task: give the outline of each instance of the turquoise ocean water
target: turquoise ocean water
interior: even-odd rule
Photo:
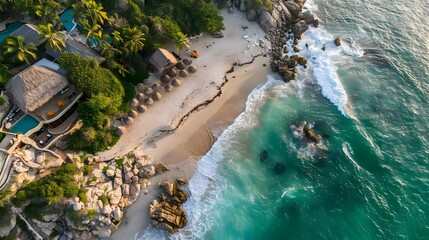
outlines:
[[[300,70],[298,81],[285,84],[273,76],[268,76],[268,83],[253,91],[248,100],[245,111],[219,138],[207,155],[198,162],[198,170],[189,183],[190,198],[184,206],[190,222],[178,235],[169,235],[149,228],[142,239],[168,238],[173,239],[429,239],[429,26],[428,22],[429,2],[413,0],[381,1],[343,0],[313,0],[306,3],[323,23],[319,28],[311,28],[300,42],[301,53],[309,60],[309,68]],[[303,124],[308,124],[321,136],[327,133],[320,144],[309,143],[302,132]],[[336,37],[342,37],[342,47],[335,47],[332,40]],[[260,159],[266,150],[266,158]],[[324,44],[327,51],[320,50]]]

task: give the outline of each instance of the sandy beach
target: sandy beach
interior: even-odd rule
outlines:
[[[149,204],[157,196],[157,190],[153,187],[159,182],[169,179],[175,179],[181,177],[190,178],[196,169],[196,161],[209,150],[216,138],[244,109],[244,105],[248,95],[254,88],[266,81],[266,76],[270,72],[268,56],[264,56],[263,50],[259,45],[260,39],[264,38],[264,33],[257,24],[248,22],[243,14],[237,11],[230,14],[223,10],[225,30],[223,38],[215,38],[206,34],[196,39],[192,39],[191,49],[198,51],[201,57],[192,61],[199,70],[185,79],[182,86],[165,95],[161,101],[157,102],[144,113],[136,118],[134,125],[128,128],[126,132],[112,149],[98,154],[104,160],[125,154],[130,151],[135,150],[141,151],[152,156],[155,162],[164,162],[170,167],[170,171],[151,179],[151,184],[148,188],[149,193],[145,195],[141,194],[138,200],[126,209],[124,218],[118,230],[113,233],[112,239],[133,239],[149,225]],[[238,63],[233,72],[228,73],[234,63]],[[175,51],[174,46],[167,46],[167,49]],[[249,27],[244,30],[243,26]]]

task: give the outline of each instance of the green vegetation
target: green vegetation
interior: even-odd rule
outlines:
[[[97,212],[97,210],[93,209],[91,210],[89,210],[87,214],[87,215],[89,219],[93,219],[93,218]]]
[[[9,71],[7,66],[3,64],[2,63],[0,60],[0,85],[3,85],[7,83],[11,77],[11,75]]]
[[[81,171],[73,164],[66,164],[61,167],[50,175],[46,177],[36,181],[31,182],[19,190],[18,191],[15,196],[12,200],[17,206],[24,201],[31,199],[35,199],[40,198],[46,199],[50,203],[54,203],[59,201],[63,196],[70,197],[77,196],[79,189],[76,181],[74,177],[77,174]]]
[[[87,190],[85,189],[80,189],[78,193],[78,196],[81,202],[86,203],[88,202],[88,199],[86,194]]]
[[[28,44],[27,46],[24,42],[24,37],[20,36],[10,36],[5,39],[5,41],[3,47],[4,50],[3,53],[4,56],[9,58],[14,62],[18,62],[22,63],[24,62],[28,64],[34,60],[35,60],[37,56],[36,53],[36,47],[32,44]]]
[[[4,189],[0,191],[0,208],[4,206],[4,202],[9,200],[9,198],[12,192],[8,189]]]
[[[0,96],[0,105],[1,107],[4,103],[5,105],[5,101],[6,102],[4,98]]]
[[[103,193],[100,197],[99,195],[99,199],[103,204],[103,205],[110,202],[110,196],[108,196],[104,194]]]

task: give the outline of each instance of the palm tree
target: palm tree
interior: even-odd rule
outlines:
[[[53,24],[49,23],[46,25],[38,25],[39,30],[39,34],[42,35],[41,38],[46,40],[47,41],[46,46],[51,49],[55,51],[60,51],[66,47],[64,39],[59,36],[62,35],[66,35],[62,32],[56,32],[54,27]]]
[[[76,11],[76,16],[79,23],[80,23],[84,20],[87,19],[91,20],[90,24],[99,24],[103,25],[105,20],[109,19],[106,12],[104,11],[103,10],[102,4],[97,3],[93,0],[82,0],[72,5],[73,7]]]
[[[4,12],[8,10],[11,5],[12,7],[13,1],[14,0],[0,0],[0,12]]]
[[[123,40],[121,36],[121,33],[115,30],[116,31],[113,31],[111,35],[113,36],[113,44],[117,45],[117,46],[123,43]]]
[[[132,28],[128,27],[124,28],[123,29],[123,33],[124,45],[126,52],[131,52],[135,53],[143,49],[144,45],[144,34],[141,30],[136,27]]]
[[[106,59],[110,59],[114,58],[117,54],[121,54],[122,52],[118,49],[113,46],[109,43],[105,41],[103,41],[100,43],[100,47],[102,56],[106,58]]]
[[[26,62],[27,64],[36,59],[37,56],[35,52],[37,48],[33,45],[35,44],[30,44],[26,45],[24,42],[24,38],[21,36],[9,36],[9,37],[5,39],[5,43],[3,47],[5,49],[4,50],[3,54],[11,56],[13,60],[17,60],[20,62]]]
[[[55,1],[51,0],[41,0],[38,5],[35,6],[35,14],[43,20],[41,21],[45,23],[49,22],[53,23],[54,21],[58,22],[59,20],[59,16],[56,12],[61,9],[61,4]]]
[[[189,49],[190,45],[190,41],[188,39],[186,35],[181,32],[177,33],[179,34],[176,34],[173,40],[175,42],[176,48],[181,53],[182,50],[186,48],[187,49]]]
[[[100,24],[90,25],[87,19],[84,19],[81,23],[81,24],[83,28],[82,33],[86,35],[86,41],[88,45],[92,45],[92,44],[90,40],[92,38],[93,40],[98,39],[102,39],[102,33]],[[95,41],[96,43],[100,41]]]

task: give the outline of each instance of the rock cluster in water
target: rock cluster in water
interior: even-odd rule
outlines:
[[[159,200],[153,200],[150,206],[150,211],[151,223],[154,227],[163,229],[168,231],[172,233],[176,232],[187,224],[187,220],[186,215],[181,205],[188,199],[184,191],[179,188],[175,182],[171,181],[160,183],[156,186],[161,189],[162,193],[158,196]],[[177,179],[177,184],[183,185],[188,182],[184,179]]]

